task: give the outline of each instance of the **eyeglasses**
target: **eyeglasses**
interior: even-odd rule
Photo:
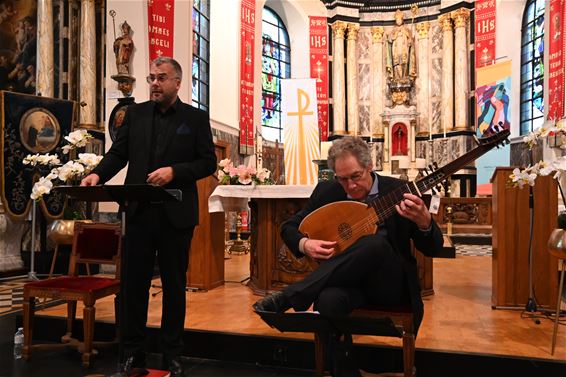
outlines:
[[[356,183],[362,179],[365,174],[365,170],[361,170],[363,171],[358,171],[353,173],[353,174],[348,177],[335,176],[335,178],[339,183],[343,184],[347,184],[350,180],[355,183]]]
[[[162,83],[170,79],[179,79],[176,77],[169,77],[165,74],[159,74],[157,75],[150,75],[146,77],[146,79],[147,83],[151,84],[155,81],[156,81],[161,84]]]

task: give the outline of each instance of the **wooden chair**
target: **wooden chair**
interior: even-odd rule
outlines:
[[[404,377],[412,377],[414,373],[415,345],[415,340],[413,314],[409,307],[403,307],[391,309],[387,309],[371,306],[364,306],[353,311],[345,320],[341,321],[343,325],[348,326],[348,320],[356,324],[352,330],[352,335],[359,334],[402,337],[402,341],[404,373]],[[315,376],[319,377],[323,376],[324,370],[324,355],[322,337],[317,333],[315,333]],[[378,328],[383,327],[382,323],[390,319],[397,331],[393,332],[379,333]],[[376,326],[371,326],[373,322]],[[376,329],[375,332],[372,327]]]
[[[82,366],[89,366],[91,357],[95,352],[93,348],[93,338],[95,315],[95,303],[98,299],[111,295],[117,295],[120,289],[119,273],[120,269],[121,233],[121,224],[83,223],[79,222],[75,224],[68,276],[64,276],[25,284],[23,303],[24,337],[23,358],[30,359],[32,348],[52,348],[56,346],[76,346],[82,353]],[[66,300],[68,305],[67,332],[62,338],[63,344],[52,345],[40,344],[32,345],[33,333],[33,320],[36,298],[46,298]],[[116,277],[78,276],[78,268],[80,263],[109,264],[116,266]],[[83,314],[83,322],[84,338],[82,343],[72,338],[72,327],[76,313],[77,301],[82,301],[84,305]],[[117,301],[115,297],[115,310],[117,306]]]

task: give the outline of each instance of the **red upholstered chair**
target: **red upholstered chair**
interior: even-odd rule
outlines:
[[[95,302],[99,299],[111,295],[117,295],[120,288],[119,273],[120,269],[121,231],[121,224],[86,223],[76,222],[74,230],[72,251],[70,259],[68,276],[64,276],[25,284],[23,305],[24,319],[24,337],[23,358],[30,359],[32,348],[52,348],[54,345],[32,345],[34,308],[36,298],[47,298],[65,300],[68,306],[67,327],[67,333],[62,338],[63,346],[77,346],[82,353],[82,360],[83,366],[89,366],[91,357],[93,353],[93,337],[95,314]],[[79,263],[92,264],[111,264],[116,266],[116,277],[79,276],[78,267]],[[84,339],[81,343],[72,338],[72,326],[76,313],[77,301],[82,301],[84,305],[83,316]]]

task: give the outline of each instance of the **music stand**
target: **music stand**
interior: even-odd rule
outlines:
[[[126,267],[127,260],[126,253],[126,215],[129,204],[133,202],[142,202],[159,203],[177,201],[182,201],[182,190],[174,189],[167,190],[160,186],[147,184],[129,184],[127,185],[108,185],[86,186],[58,186],[54,188],[68,197],[79,201],[92,202],[115,202],[122,206],[121,223],[121,228],[122,246],[120,264],[120,273],[121,281],[127,280]],[[123,314],[124,312],[123,307],[125,300],[125,291],[124,284],[120,283],[120,296],[118,308],[119,309],[117,326],[121,326],[124,321]],[[122,332],[118,330],[119,350],[119,362],[118,367],[121,371],[121,364],[124,354]],[[132,375],[143,375],[148,373],[145,369],[140,371],[133,371]]]

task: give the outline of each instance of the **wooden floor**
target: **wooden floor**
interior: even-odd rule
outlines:
[[[434,259],[434,295],[425,298],[425,315],[416,343],[417,349],[424,349],[460,353],[501,355],[566,361],[566,326],[559,325],[557,347],[553,357],[550,353],[553,324],[552,319],[542,318],[538,325],[531,319],[521,318],[521,310],[492,310],[491,305],[491,257],[459,256],[455,259]],[[188,304],[185,328],[221,332],[312,339],[312,334],[282,334],[264,324],[250,307],[258,298],[241,281],[246,279],[249,269],[249,255],[233,255],[226,259],[226,284],[208,292],[187,292]],[[96,320],[113,321],[114,316],[111,298],[97,304]],[[161,315],[161,295],[151,299],[148,325],[159,326]],[[377,345],[400,345],[400,339],[360,336],[355,339],[356,342]],[[42,315],[64,316],[66,312],[65,305],[41,310]]]

